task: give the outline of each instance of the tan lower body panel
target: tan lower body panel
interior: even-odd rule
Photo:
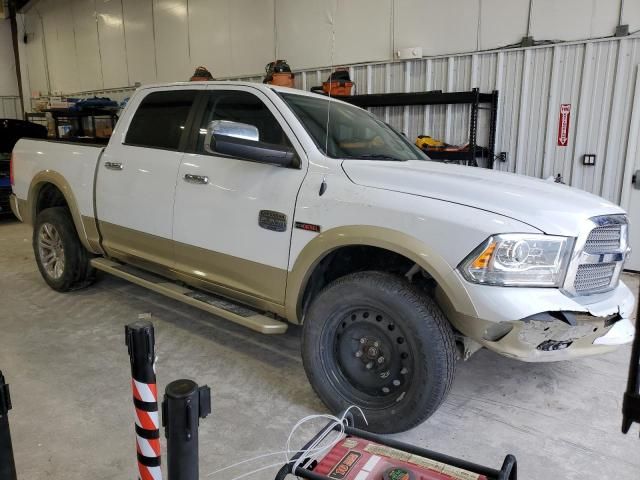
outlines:
[[[195,287],[231,298],[259,309],[284,315],[284,297],[288,271],[259,263],[185,244],[105,222],[98,222],[103,239],[102,245],[109,256],[126,263],[131,264],[174,280],[180,280]]]
[[[152,276],[107,259],[101,258],[95,258],[91,262],[95,268],[164,295],[226,319],[261,333],[266,334],[277,334],[286,332],[287,324],[254,311],[246,307],[187,288],[165,280],[159,277]]]
[[[104,253],[100,244],[100,239],[96,220],[92,217],[86,216],[81,217],[85,232],[87,236],[87,241],[91,248],[92,253],[100,254]]]

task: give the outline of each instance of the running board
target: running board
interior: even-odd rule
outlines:
[[[136,268],[103,258],[95,258],[91,260],[91,265],[98,270],[108,273],[153,291],[203,310],[263,334],[276,334],[285,333],[288,325],[284,322],[268,317],[250,308],[218,296],[178,285],[165,278]]]

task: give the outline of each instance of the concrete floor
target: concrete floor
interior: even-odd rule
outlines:
[[[282,460],[280,456],[214,476],[207,475],[218,468],[263,453],[282,450],[290,429],[301,416],[325,411],[306,380],[299,354],[300,330],[292,327],[286,335],[271,337],[262,336],[107,275],[92,288],[69,294],[56,294],[45,285],[36,269],[30,246],[30,229],[16,222],[0,221],[0,367],[10,383],[14,407],[10,415],[19,479],[113,479],[136,478],[135,446],[128,357],[123,337],[124,325],[137,319],[139,314],[151,313],[157,332],[159,392],[172,380],[184,377],[212,386],[214,414],[200,424],[201,478],[230,480],[244,472]],[[524,364],[483,350],[459,365],[454,387],[443,407],[425,424],[397,438],[472,461],[498,467],[507,452],[518,456],[520,478],[605,479],[637,479],[640,472],[640,441],[635,427],[632,435],[620,434],[621,401],[626,381],[629,347],[604,356],[555,364]],[[255,479],[273,479],[275,468],[247,477]],[[638,277],[626,276],[625,280],[638,289]],[[302,434],[311,434],[313,428],[305,428]]]

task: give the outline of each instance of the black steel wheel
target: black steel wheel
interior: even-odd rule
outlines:
[[[400,325],[394,318],[394,314],[375,307],[360,306],[345,312],[335,331],[324,330],[322,342],[333,342],[334,354],[326,359],[328,368],[340,375],[335,380],[336,388],[341,388],[346,382],[356,390],[349,389],[352,395],[358,398],[358,405],[371,408],[380,408],[390,403],[395,403],[396,398],[411,384],[411,380],[416,369],[415,359],[405,333]]]
[[[313,388],[326,405],[336,413],[351,405],[362,407],[369,423],[368,429],[382,433],[392,433],[406,430],[422,422],[436,410],[444,399],[452,383],[455,363],[454,339],[451,328],[434,301],[403,279],[386,273],[376,272],[360,272],[337,280],[324,289],[312,303],[304,323],[302,352],[305,369]]]

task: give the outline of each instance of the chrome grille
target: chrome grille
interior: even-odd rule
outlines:
[[[609,225],[595,228],[591,231],[587,239],[584,250],[589,253],[604,253],[616,251],[620,248],[621,234],[621,225]]]
[[[575,295],[586,295],[604,292],[617,287],[625,259],[628,253],[628,228],[626,215],[606,215],[591,218],[585,221],[583,228],[576,239],[575,248],[570,262],[565,280],[564,292]]]
[[[585,293],[594,293],[609,288],[611,281],[616,269],[616,263],[602,263],[598,264],[583,264],[578,267],[574,284],[575,291],[580,294]]]

